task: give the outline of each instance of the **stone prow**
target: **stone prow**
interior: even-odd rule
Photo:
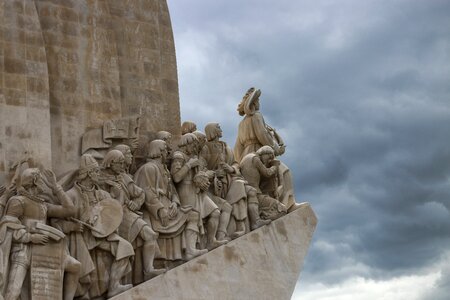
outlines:
[[[129,299],[139,300],[148,299],[183,299],[188,300],[209,299],[290,299],[299,276],[313,234],[317,224],[317,218],[309,203],[301,203],[298,209],[272,222],[206,254],[196,258],[113,298],[114,300]]]

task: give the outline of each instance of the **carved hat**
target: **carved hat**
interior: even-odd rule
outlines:
[[[99,167],[98,163],[97,162],[93,157],[92,155],[88,154],[83,154],[81,157],[80,162],[79,175],[87,173],[95,168]]]
[[[118,150],[112,149],[114,150],[110,150],[105,156],[103,160],[102,167],[107,168],[109,168],[113,162],[117,162],[121,160],[124,161],[125,159],[125,158],[122,152]]]
[[[253,88],[255,87],[251,87],[246,93],[241,101],[238,106],[237,110],[241,116],[248,115],[253,115],[255,111],[254,106],[252,106],[256,100],[258,100],[262,92],[258,89]]]

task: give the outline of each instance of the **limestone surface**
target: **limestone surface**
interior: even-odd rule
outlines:
[[[81,153],[80,137],[87,129],[101,127],[106,120],[141,114],[141,131],[146,132],[168,131],[179,136],[180,124],[177,73],[174,42],[170,18],[166,0],[0,0],[0,138],[0,178],[2,182],[9,170],[27,151],[46,166],[51,165],[57,175],[77,167]]]
[[[290,299],[296,284],[314,231],[317,223],[317,219],[312,209],[308,203],[302,203],[297,210],[239,238],[202,256],[196,258],[159,276],[111,299],[119,300],[132,299],[136,300],[153,299],[167,300],[172,299],[183,299],[187,300],[212,299],[275,299],[279,300]]]

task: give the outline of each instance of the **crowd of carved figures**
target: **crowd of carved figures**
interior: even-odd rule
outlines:
[[[79,167],[57,177],[51,170],[28,157],[14,165],[12,178],[0,188],[0,281],[1,297],[9,300],[22,298],[83,299],[109,298],[183,263],[271,222],[296,208],[291,175],[288,168],[276,158],[284,153],[285,145],[275,130],[266,124],[259,110],[260,90],[250,88],[238,105],[238,112],[243,118],[239,125],[237,139],[233,150],[222,139],[222,131],[219,123],[208,123],[201,133],[194,122],[183,122],[180,137],[173,137],[169,132],[161,131],[150,137],[137,133],[138,123],[127,124],[130,134],[119,136],[104,130],[92,131],[84,137]],[[105,123],[112,132],[122,121]],[[101,136],[101,142],[96,142],[96,136]]]

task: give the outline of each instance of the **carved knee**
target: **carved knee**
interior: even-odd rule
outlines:
[[[211,218],[219,218],[220,216],[220,211],[217,209],[215,209],[210,215]]]
[[[190,211],[188,214],[188,222],[197,223],[198,223],[198,222],[200,218],[200,214],[198,212],[194,211]]]
[[[150,226],[144,226],[141,231],[140,233],[140,237],[145,241],[153,241],[157,239],[158,238],[158,234],[154,231],[152,229]]]

